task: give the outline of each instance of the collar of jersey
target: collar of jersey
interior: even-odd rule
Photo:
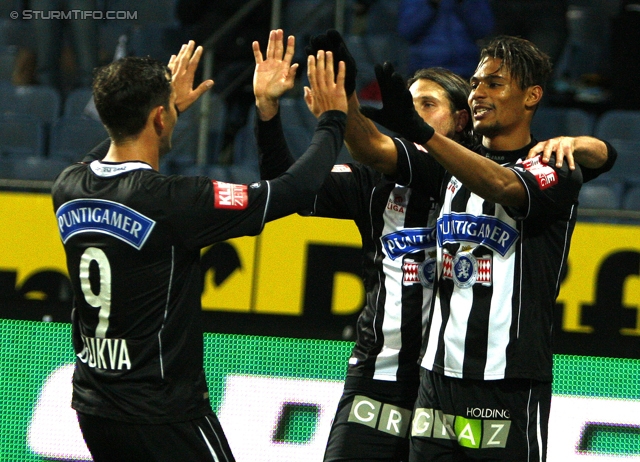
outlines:
[[[111,177],[137,170],[153,170],[150,165],[143,162],[135,161],[116,163],[111,163],[103,162],[96,160],[90,163],[90,167],[94,174],[101,177]]]
[[[500,164],[508,163],[517,161],[519,159],[524,159],[527,155],[530,149],[538,142],[532,137],[532,138],[529,144],[519,149],[510,151],[503,151],[491,150],[483,146],[480,147],[482,154],[486,157],[495,161]]]

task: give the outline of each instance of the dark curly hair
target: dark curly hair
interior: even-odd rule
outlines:
[[[147,57],[126,57],[98,69],[94,72],[93,95],[97,111],[110,136],[116,143],[138,135],[144,127],[150,112],[154,107],[161,106],[168,107],[171,90],[171,72],[165,64],[157,60]]]
[[[496,58],[502,60],[500,68],[506,68],[509,72],[511,76],[523,90],[534,85],[538,85],[545,89],[548,80],[552,72],[552,64],[549,56],[536,47],[533,43],[523,38],[510,36],[501,35],[494,38],[481,50],[480,57],[480,65],[488,58]]]

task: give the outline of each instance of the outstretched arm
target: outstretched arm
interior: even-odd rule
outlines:
[[[581,136],[577,137],[558,137],[537,143],[528,153],[528,158],[534,157],[541,154],[543,163],[548,163],[552,154],[555,154],[556,162],[556,167],[561,167],[566,159],[569,169],[574,170],[576,161],[582,168],[585,183],[586,182],[611,169],[617,157],[617,152],[606,142],[590,136]]]
[[[318,50],[332,51],[336,60],[344,61],[346,66],[345,87],[349,101],[349,107],[345,137],[345,143],[354,160],[371,166],[383,173],[391,175],[396,172],[397,152],[393,140],[388,136],[381,133],[372,121],[360,113],[360,105],[355,90],[356,84],[357,68],[355,60],[349,51],[346,44],[338,31],[330,30],[325,33],[314,36],[304,51],[309,55],[315,55]],[[320,115],[313,110],[313,92],[305,86],[305,100],[310,110],[316,117]]]
[[[376,76],[381,90],[383,105],[381,109],[364,107],[360,110],[369,118],[398,133],[410,141],[424,145],[435,160],[473,192],[483,198],[507,206],[524,206],[527,201],[527,195],[523,184],[512,170],[504,167],[466,148],[452,139],[438,133],[420,117],[414,107],[412,97],[402,77],[395,72],[391,63],[384,63],[384,66],[376,65]]]
[[[293,88],[297,64],[291,65],[294,52],[295,39],[292,35],[287,38],[286,52],[284,46],[284,35],[282,29],[277,29],[270,32],[265,58],[261,52],[258,42],[253,42],[253,51],[256,64],[253,80],[253,85],[257,115],[255,130],[258,150],[261,179],[273,179],[286,171],[294,162],[285,138],[279,114],[279,98],[287,91]]]
[[[345,68],[344,63],[340,61],[338,76],[334,76],[333,56],[331,52],[319,51],[317,57],[308,56],[308,75],[314,98],[314,110],[321,114],[314,136],[309,147],[297,162],[290,167],[286,172],[271,182],[271,196],[265,219],[269,221],[288,215],[309,207],[332,168],[343,142],[344,129],[348,107],[344,83]]]

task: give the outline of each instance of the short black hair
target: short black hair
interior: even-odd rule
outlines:
[[[478,143],[473,133],[473,124],[468,99],[471,89],[469,82],[457,74],[448,69],[440,67],[431,67],[417,70],[413,76],[408,80],[407,85],[409,87],[418,80],[424,79],[432,81],[442,87],[448,97],[452,113],[459,110],[466,110],[469,115],[468,121],[461,134],[459,142],[464,145],[471,148]]]
[[[534,85],[538,85],[545,89],[548,80],[552,72],[552,64],[549,56],[539,49],[531,42],[523,38],[503,35],[496,36],[480,51],[480,65],[488,58],[502,59],[501,68],[505,66],[513,79],[518,83],[519,87],[523,90]]]
[[[126,57],[95,70],[93,85],[93,94],[96,107],[102,121],[114,142],[118,142],[138,135],[144,127],[150,112],[154,107],[161,106],[168,107],[171,91],[171,71],[163,62],[147,57]]]

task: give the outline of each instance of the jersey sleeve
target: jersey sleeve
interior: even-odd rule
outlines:
[[[249,185],[228,183],[214,180],[204,177],[177,177],[168,177],[165,194],[167,201],[166,210],[174,239],[182,242],[187,248],[196,249],[221,241],[242,236],[250,236],[259,234],[264,225],[265,210],[268,198],[268,183],[260,182]]]
[[[397,172],[394,180],[401,185],[423,190],[431,197],[441,199],[443,195],[442,187],[446,170],[436,161],[430,156],[425,148],[420,145],[398,138],[393,138],[397,151]]]
[[[582,171],[578,165],[575,170],[570,170],[566,163],[560,168],[555,168],[555,161],[551,160],[546,165],[540,161],[540,156],[536,156],[509,167],[517,174],[525,186],[528,198],[528,204],[523,207],[506,207],[507,212],[515,219],[542,218],[550,218],[565,217],[571,213],[571,207],[577,203],[579,192],[583,182]]]
[[[598,177],[598,176],[611,170],[617,159],[617,151],[609,142],[602,140],[605,144],[607,148],[607,159],[604,164],[600,167],[596,169],[592,169],[581,166],[583,177],[583,182],[585,183],[594,179]]]

